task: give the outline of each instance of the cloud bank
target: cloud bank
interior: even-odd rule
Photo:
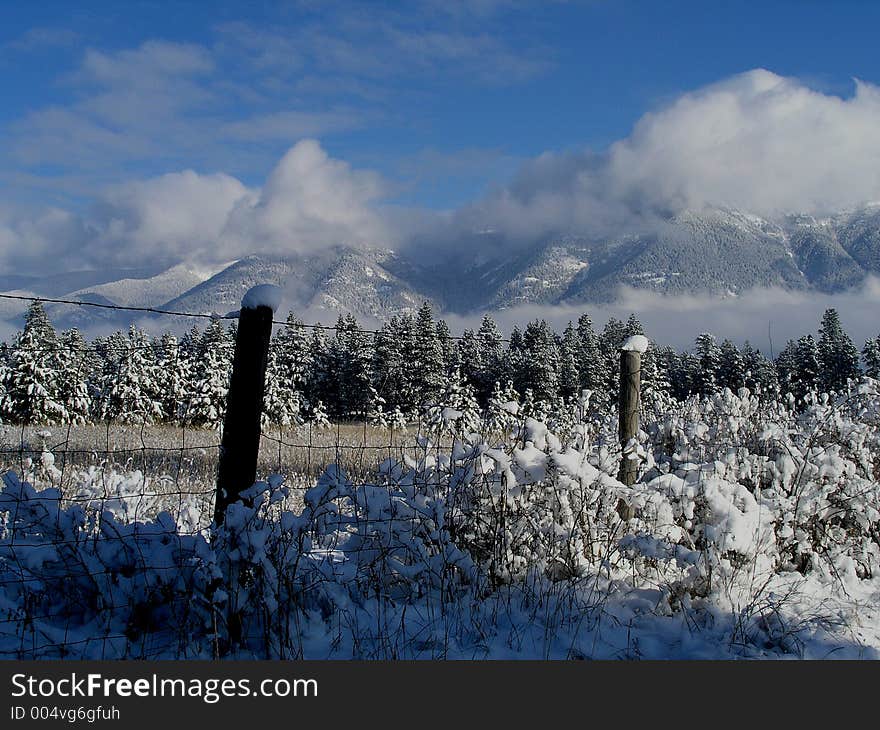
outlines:
[[[302,139],[287,150],[259,187],[249,186],[229,173],[182,171],[109,186],[81,213],[56,208],[25,212],[0,208],[0,263],[29,273],[54,267],[149,264],[199,259],[225,261],[255,252],[305,252],[337,244],[409,247],[426,255],[479,254],[479,246],[519,247],[553,234],[602,236],[636,232],[679,210],[719,204],[767,215],[783,211],[825,212],[880,199],[880,88],[858,81],[851,96],[841,97],[811,89],[804,82],[756,69],[685,94],[638,120],[630,135],[601,151],[548,152],[525,163],[509,183],[458,209],[439,213],[391,206],[397,183],[331,156],[316,139]],[[104,85],[121,86],[147,63],[152,78],[185,83],[211,69],[211,58],[198,48],[155,43],[125,55],[89,54],[83,67]],[[307,118],[277,117],[278,124],[309,122]],[[489,229],[497,236],[473,236]],[[237,130],[246,134],[246,121]]]
[[[514,239],[527,239],[551,232],[605,235],[650,224],[653,219],[686,209],[723,205],[765,215],[790,212],[824,213],[880,199],[880,88],[856,80],[854,94],[847,99],[813,90],[801,82],[759,68],[680,96],[668,106],[643,115],[627,138],[618,141],[601,153],[586,151],[544,154],[525,165],[510,184],[457,213],[457,224],[463,228],[490,227]]]

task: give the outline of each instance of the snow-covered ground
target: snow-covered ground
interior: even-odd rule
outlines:
[[[295,494],[279,475],[256,484],[213,535],[206,529],[207,495],[161,494],[150,486],[162,476],[84,469],[77,489],[64,493],[50,486],[58,474],[50,451],[28,464],[26,475],[7,472],[0,498],[0,655],[7,657],[169,657],[450,658],[880,658],[880,387],[867,378],[840,398],[815,397],[804,411],[788,401],[766,404],[745,390],[683,403],[651,402],[646,406],[639,440],[640,480],[630,488],[615,479],[619,458],[614,419],[554,414],[544,423],[504,407],[480,433],[465,433],[452,409],[438,424],[433,439],[420,439],[421,453],[383,461],[369,481],[352,481],[342,464],[329,466],[304,494]]]

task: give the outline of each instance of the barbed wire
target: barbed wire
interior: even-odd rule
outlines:
[[[125,311],[182,317],[201,318],[216,320],[239,320],[239,311],[235,311],[222,315],[215,313],[199,313],[175,311],[149,307],[140,307],[36,296],[18,295],[0,293],[0,298],[15,300],[89,307],[112,310]],[[326,325],[319,323],[308,323],[297,321],[292,326],[319,331],[352,331],[362,334],[375,336],[383,333],[382,329],[371,329],[358,326],[354,327],[347,325]],[[460,341],[468,339],[462,335],[455,335],[449,334],[448,339],[455,341]],[[272,319],[274,325],[286,326],[291,324],[285,320]],[[493,338],[493,341],[510,344],[511,338]]]

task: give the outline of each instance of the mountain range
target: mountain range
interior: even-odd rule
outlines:
[[[10,293],[201,313],[225,313],[238,308],[243,292],[256,283],[275,283],[285,288],[285,306],[313,320],[333,321],[337,311],[350,311],[367,320],[382,320],[429,300],[441,311],[463,314],[528,305],[571,305],[613,302],[622,286],[669,294],[736,295],[759,286],[835,293],[858,285],[869,275],[880,275],[880,203],[821,218],[800,213],[769,219],[736,210],[720,208],[683,212],[658,222],[651,229],[601,237],[564,235],[547,237],[527,247],[508,248],[504,254],[423,258],[414,251],[337,246],[310,253],[250,256],[208,269],[182,263],[160,272],[148,269],[76,272],[44,278],[21,276],[0,277],[0,288]],[[51,304],[46,308],[58,328],[118,326],[132,318],[119,311]],[[0,299],[0,317],[19,325],[24,302]],[[475,234],[473,251],[504,251],[503,241],[493,240],[491,246],[482,246],[479,238],[494,233]]]

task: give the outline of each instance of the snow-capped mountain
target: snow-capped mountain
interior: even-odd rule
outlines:
[[[442,311],[465,313],[531,304],[587,304],[612,301],[623,286],[670,294],[687,293],[734,294],[765,286],[834,292],[856,286],[869,274],[880,275],[880,204],[821,218],[796,213],[771,220],[732,209],[684,211],[638,233],[625,232],[601,238],[567,235],[541,240],[526,248],[507,248],[496,233],[480,234],[494,237],[489,247],[475,240],[473,257],[447,256],[441,262],[424,260],[414,251],[337,246],[306,254],[252,255],[213,271],[182,264],[160,271],[75,272],[46,281],[31,277],[6,277],[0,284],[11,291],[113,304],[222,314],[238,308],[242,294],[252,285],[269,281],[285,288],[284,306],[314,319],[330,323],[339,311],[351,311],[364,320],[384,320],[396,313],[417,308],[426,298]],[[58,327],[106,325],[127,321],[118,311],[54,305],[47,309]],[[0,315],[18,324],[25,304],[6,300]]]

